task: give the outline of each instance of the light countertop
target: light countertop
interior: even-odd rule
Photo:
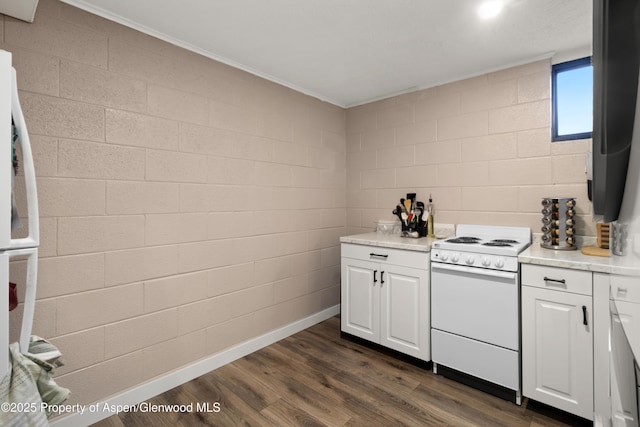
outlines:
[[[429,238],[425,237],[417,238],[401,237],[397,235],[389,235],[376,232],[367,233],[340,237],[340,243],[348,243],[390,248],[424,252],[430,252],[430,249],[433,242],[437,240],[436,238]]]
[[[590,256],[583,254],[580,249],[567,251],[554,250],[543,248],[537,243],[533,243],[531,246],[521,253],[518,257],[519,262],[527,264],[533,264],[598,272],[627,275],[640,275],[640,266],[636,265],[630,265],[626,258],[613,255],[608,257]]]
[[[627,275],[640,275],[640,265],[631,264],[627,258],[612,255],[608,257],[590,256],[583,254],[580,249],[565,251],[542,248],[536,240],[518,256],[519,262],[523,263],[582,270],[605,273]],[[340,237],[340,243],[347,243],[406,250],[422,252],[430,252],[431,246],[438,238],[417,238],[401,237],[397,235],[390,235],[377,232],[365,233]]]

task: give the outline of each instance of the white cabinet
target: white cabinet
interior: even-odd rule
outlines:
[[[380,339],[380,295],[378,282],[380,273],[380,265],[377,263],[342,257],[341,266],[341,329],[345,332],[378,343]]]
[[[615,303],[612,300],[611,311],[611,349],[610,370],[611,410],[612,424],[615,427],[627,427],[638,426],[638,418],[636,374],[633,354],[630,347],[623,328],[623,324],[626,320],[624,313],[618,313]]]
[[[524,264],[522,268],[522,291],[521,295],[522,313],[522,361],[523,395],[530,398],[587,419],[593,420],[594,407],[593,388],[594,381],[593,370],[593,332],[592,297],[593,281],[591,272]]]
[[[617,427],[635,427],[639,426],[638,413],[638,391],[636,381],[637,376],[636,372],[637,366],[633,359],[640,353],[640,287],[637,277],[616,275],[610,275],[611,300],[610,304],[611,318],[611,331],[610,342],[611,356],[610,379],[612,415],[612,426]]]
[[[342,243],[341,277],[341,329],[345,332],[426,361],[430,360],[430,348],[429,257],[427,252],[421,252]]]
[[[427,270],[398,266],[386,265],[382,270],[385,283],[380,282],[380,344],[393,349],[424,360],[430,360],[429,331],[430,327],[428,282],[430,277]]]

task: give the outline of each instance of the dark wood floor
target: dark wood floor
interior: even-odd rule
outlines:
[[[435,374],[429,370],[389,353],[341,336],[339,316],[321,323],[149,400],[150,404],[185,404],[210,403],[209,409],[215,411],[217,401],[220,412],[154,413],[123,413],[94,424],[99,427],[180,426],[366,426],[575,426],[580,420],[524,400],[522,407]]]

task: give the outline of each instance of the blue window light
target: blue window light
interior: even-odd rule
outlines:
[[[593,70],[590,57],[553,65],[552,70],[552,141],[563,141],[592,138],[593,125]]]

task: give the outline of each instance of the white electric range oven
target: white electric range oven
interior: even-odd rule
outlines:
[[[460,381],[521,404],[519,317],[519,306],[520,290],[518,254],[531,244],[531,229],[524,227],[507,227],[462,224],[457,226],[455,238],[434,242],[431,252],[431,331],[433,371]]]

